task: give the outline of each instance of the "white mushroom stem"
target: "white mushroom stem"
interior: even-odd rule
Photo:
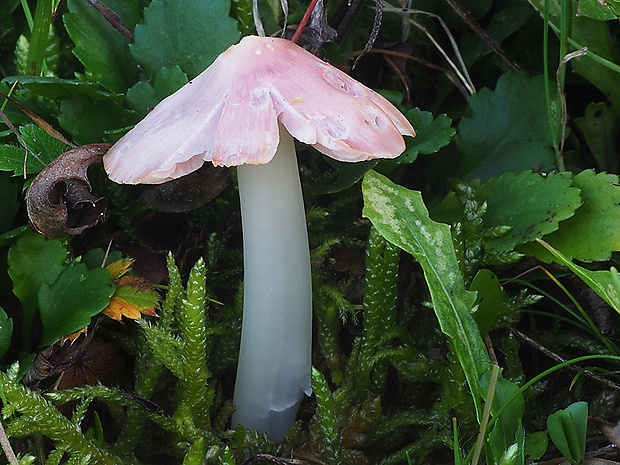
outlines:
[[[244,304],[241,343],[234,398],[236,408],[232,425],[241,424],[247,428],[255,428],[275,440],[281,440],[294,422],[299,405],[305,393],[310,394],[312,301],[309,250],[305,214],[293,137],[280,124],[280,142],[275,156],[269,163],[260,165],[245,165],[237,167],[242,216],[244,259]]]

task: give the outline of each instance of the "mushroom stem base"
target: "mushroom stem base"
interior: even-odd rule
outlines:
[[[280,125],[280,143],[273,159],[267,164],[238,166],[238,173],[243,229],[244,259],[244,304],[241,343],[234,398],[237,410],[233,416],[233,426],[240,423],[247,428],[255,428],[279,441],[294,423],[298,407],[305,393],[310,394],[312,297],[309,252],[305,214],[293,137]]]

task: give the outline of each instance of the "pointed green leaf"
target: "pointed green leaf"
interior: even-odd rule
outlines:
[[[479,390],[478,384],[482,374],[491,368],[491,361],[471,313],[477,294],[465,290],[463,278],[460,273],[453,245],[449,226],[431,221],[419,192],[409,190],[393,183],[385,177],[371,170],[366,176],[362,184],[364,199],[363,215],[371,220],[375,227],[386,239],[414,256],[423,268],[433,303],[434,309],[443,332],[450,337],[472,392],[477,394],[473,396],[478,411],[481,412]]]
[[[94,80],[113,92],[123,92],[138,80],[138,68],[129,51],[129,40],[118,31],[92,6],[88,2],[80,0],[68,0],[69,13],[63,15],[63,19],[67,32],[76,46],[73,50],[74,55],[83,63],[88,74],[92,75]],[[125,4],[132,5],[139,10],[138,1],[126,1]]]
[[[552,441],[564,456],[573,464],[581,463],[582,459],[585,457],[586,433],[588,417],[588,404],[585,402],[577,402],[568,406],[566,409],[560,410],[549,416],[547,420],[547,430]]]

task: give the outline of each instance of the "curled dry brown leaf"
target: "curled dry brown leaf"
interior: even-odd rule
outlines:
[[[110,144],[92,144],[79,147],[63,154],[51,163],[36,177],[31,186],[26,199],[29,219],[31,223],[38,232],[50,238],[57,239],[70,235],[76,235],[91,227],[104,218],[107,199],[94,196],[87,175],[88,168],[94,164],[101,163],[103,155],[109,150]]]

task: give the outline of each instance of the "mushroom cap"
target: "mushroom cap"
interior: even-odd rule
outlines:
[[[140,122],[111,148],[104,157],[104,166],[111,179],[120,183],[163,183],[197,170],[206,160],[221,166],[268,163],[274,157],[279,141],[279,122],[294,137],[336,160],[353,162],[379,158],[394,158],[405,150],[403,135],[415,135],[412,125],[393,105],[377,93],[288,40],[279,38],[247,36],[219,56],[210,67],[175,93],[163,100]]]

